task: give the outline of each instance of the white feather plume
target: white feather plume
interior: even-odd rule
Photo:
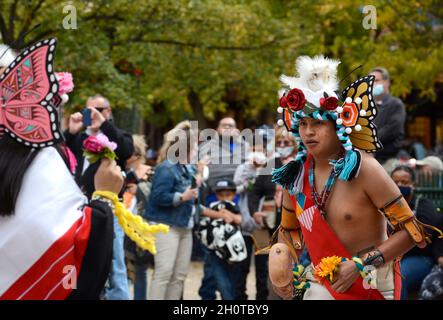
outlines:
[[[7,67],[12,63],[15,58],[15,55],[11,48],[6,45],[2,44],[0,44],[0,67]]]
[[[332,92],[338,89],[337,70],[340,61],[333,59],[326,58],[321,55],[318,55],[313,58],[306,56],[300,56],[296,61],[296,70],[298,74],[298,77],[290,77],[285,75],[281,75],[280,80],[287,86],[292,89],[293,88],[308,89],[314,92],[322,90],[323,91]]]

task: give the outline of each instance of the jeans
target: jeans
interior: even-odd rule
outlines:
[[[204,266],[203,271],[204,273],[201,285],[199,289],[199,294],[202,300],[216,300],[216,293],[217,285],[214,274],[212,264],[211,266],[212,260],[210,256],[210,251],[203,246],[204,258]]]
[[[108,280],[108,285],[105,287],[104,298],[108,300],[130,300],[129,291],[129,287],[128,283],[126,266],[124,258],[124,233],[118,222],[117,218],[114,215],[114,229],[113,250],[113,254],[111,266],[111,269]]]
[[[154,257],[154,271],[150,285],[149,296],[149,300],[177,300],[182,299],[184,282],[189,270],[191,260],[192,246],[192,230],[178,227],[170,226],[170,230],[167,234],[160,233],[156,235],[156,245],[157,253]]]
[[[421,256],[406,256],[400,261],[401,271],[403,277],[402,282],[401,299],[404,300],[408,298],[408,294],[412,291],[417,291],[419,290],[424,278],[429,274],[431,270],[434,265],[434,261],[431,257]]]
[[[216,296],[215,291],[218,290],[221,294],[222,300],[233,300],[235,297],[235,289],[234,280],[232,276],[235,271],[232,266],[222,259],[218,257],[214,251],[205,249],[204,272],[204,277],[202,281],[202,284],[199,290],[199,294],[203,300],[215,300]]]
[[[239,263],[232,265],[233,280],[235,285],[235,300],[247,300],[248,298],[246,291],[247,276],[249,274],[252,256],[254,256],[255,262],[256,284],[256,300],[267,300],[269,292],[268,287],[268,255],[254,255],[253,249],[254,249],[252,237],[244,235],[247,253],[247,258]]]
[[[209,256],[210,264],[212,268],[212,273],[213,277],[216,287],[220,292],[223,300],[233,300],[235,296],[235,288],[232,277],[232,273],[231,266],[224,260],[218,257],[214,251],[210,251]]]
[[[146,300],[147,298],[146,291],[147,293],[147,272],[148,266],[145,264],[141,264],[135,263],[135,272],[134,293],[134,300]]]
[[[267,300],[269,292],[268,289],[268,260],[269,256],[267,255],[254,255],[255,262],[256,282],[256,300]]]

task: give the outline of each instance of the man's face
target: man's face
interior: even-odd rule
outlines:
[[[341,143],[337,137],[334,125],[331,121],[319,120],[306,117],[299,121],[299,133],[303,143],[306,147],[309,153],[316,157],[328,157],[333,155],[340,151],[341,147]]]
[[[100,98],[93,98],[88,100],[87,103],[87,107],[93,107],[99,111],[105,118],[106,120],[110,120],[112,114],[111,109],[110,107],[106,107],[106,102],[103,98],[99,97]]]
[[[230,118],[223,118],[219,123],[217,130],[220,135],[225,136],[233,136],[237,135],[238,131],[238,130],[236,127],[236,123],[234,119]]]
[[[375,76],[374,83],[374,87],[379,84],[383,85],[384,91],[384,93],[388,93],[390,84],[389,80],[384,80],[383,77],[382,73],[378,71],[375,71],[369,74]]]

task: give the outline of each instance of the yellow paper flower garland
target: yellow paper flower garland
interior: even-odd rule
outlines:
[[[112,201],[115,207],[115,214],[119,223],[126,235],[140,247],[145,250],[147,250],[153,254],[156,254],[155,239],[153,234],[161,232],[165,233],[169,232],[169,226],[162,224],[150,225],[143,220],[141,216],[135,215],[125,208],[124,204],[119,201],[118,197],[115,193],[108,191],[94,191],[93,196],[98,196],[106,198]]]

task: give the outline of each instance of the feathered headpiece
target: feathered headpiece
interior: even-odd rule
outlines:
[[[345,181],[349,181],[358,175],[361,162],[361,154],[357,149],[373,152],[381,148],[381,144],[378,139],[376,129],[372,121],[377,111],[372,96],[372,89],[374,81],[374,76],[366,76],[352,83],[339,96],[336,91],[339,86],[337,79],[337,67],[340,61],[318,56],[311,58],[303,55],[296,60],[296,68],[299,77],[290,77],[283,75],[280,78],[286,88],[279,91],[280,97],[278,112],[283,114],[283,118],[278,121],[279,126],[285,125],[287,130],[293,133],[298,144],[298,152],[294,160],[273,172],[273,181],[280,184],[293,194],[302,188],[304,164],[307,158],[307,150],[303,143],[299,134],[299,120],[305,117],[309,117],[320,120],[327,120],[335,123],[336,133],[343,146],[345,153],[343,158],[331,161],[338,178]]]
[[[15,56],[12,50],[9,46],[2,44],[0,44],[0,67],[8,67],[12,62],[15,58]]]

